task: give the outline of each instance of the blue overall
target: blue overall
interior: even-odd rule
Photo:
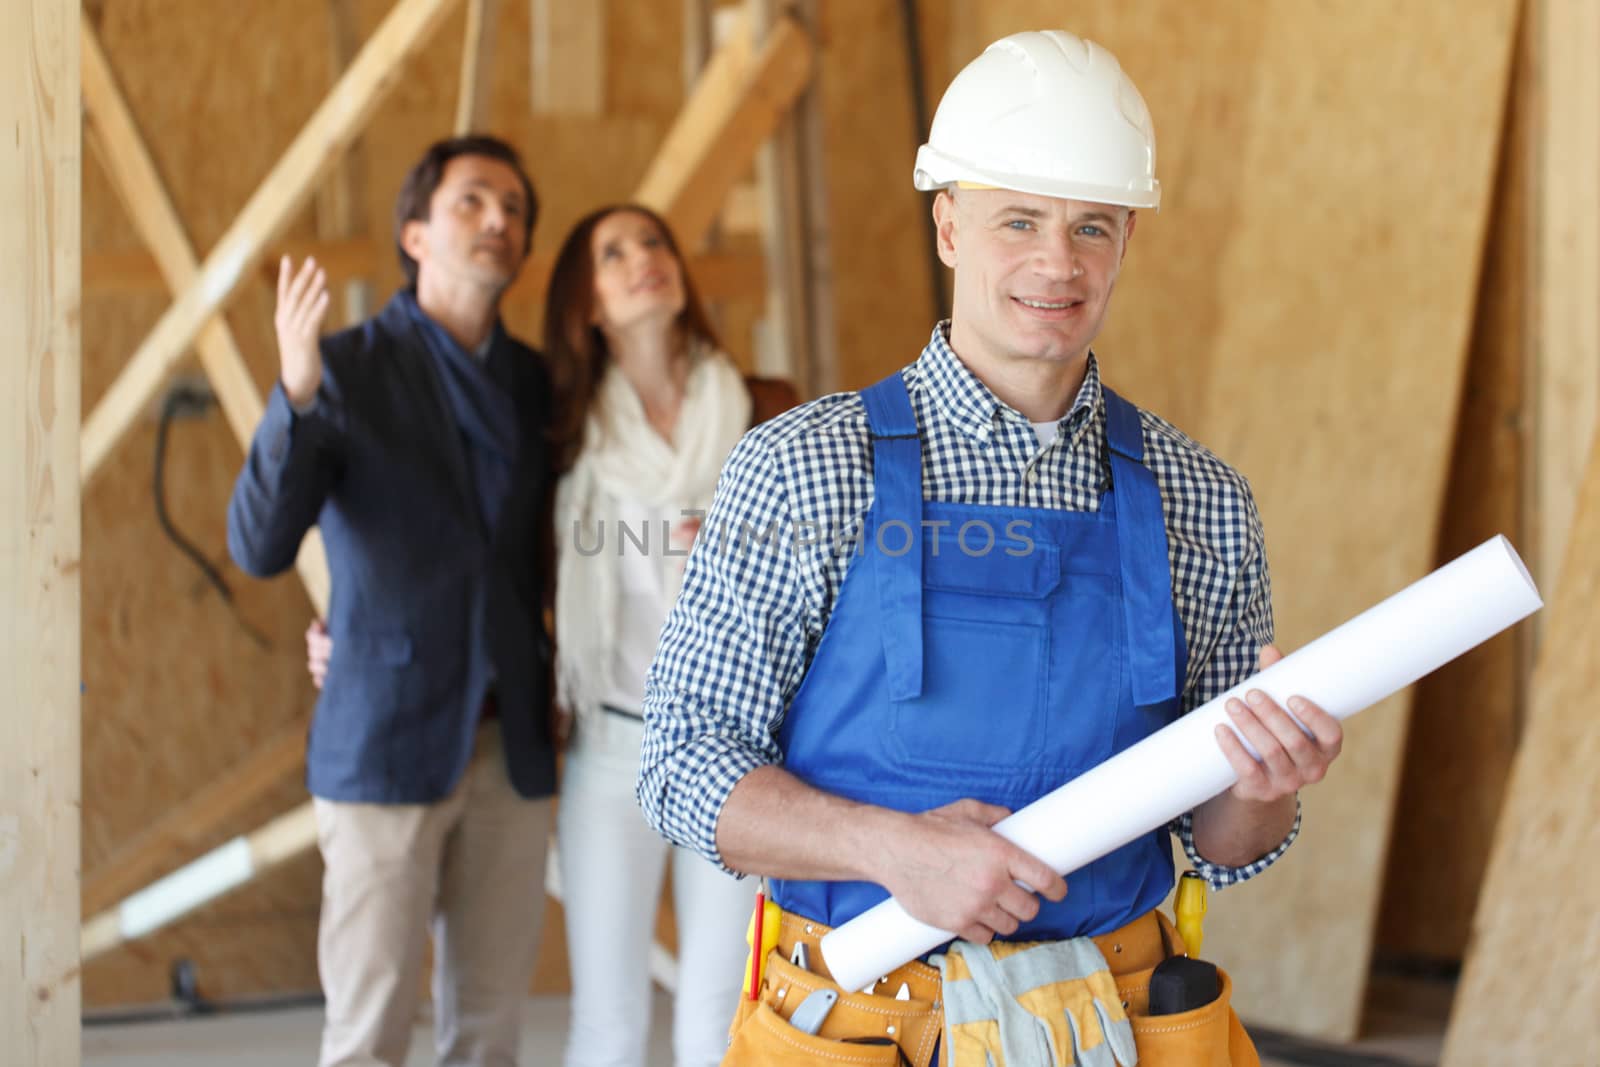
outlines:
[[[919,429],[899,373],[862,392],[872,429],[875,495],[859,547],[802,686],[779,733],[788,771],[825,792],[913,813],[969,797],[1016,810],[1144,738],[1176,718],[1186,654],[1174,607],[1159,487],[1142,461],[1142,432],[1136,408],[1104,389],[1112,480],[1096,513],[923,502]],[[1159,905],[1175,879],[1168,832],[1162,827],[1072,874],[1064,902],[1043,901],[1039,915],[1011,936],[1017,940],[1053,940],[1109,932]],[[871,883],[776,880],[772,897],[788,910],[835,927],[886,898],[886,889]]]

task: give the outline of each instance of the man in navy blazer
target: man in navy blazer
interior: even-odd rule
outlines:
[[[406,178],[396,209],[395,237],[408,282],[375,319],[319,340],[329,297],[324,272],[310,259],[295,273],[286,257],[280,265],[276,324],[281,374],[232,495],[228,524],[230,553],[245,571],[264,578],[289,568],[310,526],[320,526],[333,579],[328,624],[335,647],[310,732],[307,761],[325,870],[318,957],[328,1010],[320,1060],[324,1067],[403,1063],[415,1015],[428,926],[435,936],[435,1046],[440,1064],[514,1064],[521,1012],[538,943],[556,762],[549,730],[549,644],[542,619],[551,466],[544,437],[550,392],[537,354],[504,332],[498,303],[526,259],[538,203],[513,148],[489,137],[446,140],[431,147]]]

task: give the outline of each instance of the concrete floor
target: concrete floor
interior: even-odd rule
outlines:
[[[83,1034],[83,1067],[196,1067],[226,1064],[230,1067],[307,1067],[315,1063],[321,1019],[321,1009],[312,1007],[170,1021],[90,1026]],[[1373,981],[1374,1003],[1367,1018],[1368,1036],[1355,1045],[1332,1047],[1303,1046],[1263,1060],[1264,1067],[1370,1065],[1421,1067],[1437,1063],[1449,1000],[1449,987],[1415,983],[1397,986],[1392,978]],[[530,997],[525,1018],[522,1062],[529,1067],[555,1067],[561,1063],[569,1004],[566,996]],[[670,997],[659,990],[654,1002],[649,1067],[672,1067],[670,1048]],[[427,1067],[432,1064],[430,1027],[425,1023],[417,1027],[407,1067]]]
[[[311,1067],[316,1061],[322,1016],[321,1008],[296,1008],[287,1010],[187,1019],[180,1021],[91,1026],[83,1034],[83,1067],[215,1067]],[[554,1067],[561,1063],[568,1018],[568,998],[564,996],[530,997],[525,1013],[521,1062],[528,1067]],[[673,1067],[670,1046],[670,996],[658,991],[653,1010],[649,1067]],[[407,1067],[430,1067],[433,1063],[430,1025],[422,1022],[415,1030]]]

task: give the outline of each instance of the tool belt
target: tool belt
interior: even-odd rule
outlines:
[[[723,1067],[794,1067],[821,1062],[869,1067],[930,1067],[943,1027],[940,971],[925,963],[913,961],[880,978],[869,993],[843,990],[831,981],[819,945],[829,927],[786,912],[781,915],[778,943],[765,960],[757,1000],[742,993]],[[1164,914],[1154,910],[1119,929],[1092,939],[1105,958],[1133,1030],[1140,1067],[1259,1067],[1259,1057],[1231,1007],[1231,980],[1219,970],[1220,996],[1199,1008],[1174,1014],[1148,1015],[1150,981],[1153,970],[1166,958],[1184,953],[1182,940]],[[809,995],[822,989],[838,996],[814,1035],[797,1028],[788,1022]],[[797,944],[805,944],[808,969],[790,963]],[[1044,1067],[1048,1065],[1011,1064],[1007,1067]]]

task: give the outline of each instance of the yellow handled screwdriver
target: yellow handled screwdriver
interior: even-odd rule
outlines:
[[[1178,886],[1174,907],[1176,918],[1176,928],[1185,945],[1189,959],[1198,958],[1203,940],[1203,919],[1207,909],[1207,887],[1204,879],[1195,871],[1184,871]]]

